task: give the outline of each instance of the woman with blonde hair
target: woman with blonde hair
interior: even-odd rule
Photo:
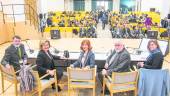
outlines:
[[[93,52],[92,51],[91,52],[92,48],[90,41],[87,39],[83,40],[81,43],[81,47],[80,45],[81,52],[79,57],[77,61],[76,61],[71,65],[69,66],[73,67],[86,68],[93,68],[95,65],[95,56]]]
[[[54,59],[60,59],[60,58],[59,56],[55,56],[51,54],[49,50],[50,46],[50,41],[46,40],[42,40],[41,42],[40,40],[40,50],[38,54],[36,62],[37,66],[37,69],[40,76],[42,76],[48,73],[49,74],[51,75],[47,77],[44,79],[49,79],[54,76],[54,70],[55,68],[56,70],[57,78],[59,81],[63,75],[63,70],[60,68],[59,68],[56,69],[54,64]],[[61,90],[59,86],[58,87],[59,92]],[[52,87],[54,89],[55,89],[53,84]]]

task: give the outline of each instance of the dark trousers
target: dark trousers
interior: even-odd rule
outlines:
[[[104,31],[105,28],[105,24],[106,26],[105,22],[102,22],[102,28]]]
[[[63,75],[63,69],[59,67],[56,68],[57,80],[61,80],[61,79]]]

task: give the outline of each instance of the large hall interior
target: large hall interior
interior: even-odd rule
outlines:
[[[170,96],[170,32],[170,0],[0,0],[0,96]]]

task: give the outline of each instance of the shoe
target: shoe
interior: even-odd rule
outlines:
[[[61,90],[60,86],[57,86],[58,90],[59,93]],[[55,85],[52,85],[52,89],[55,90],[56,89]]]
[[[109,90],[105,90],[105,92],[104,92],[106,95],[110,94]],[[102,91],[101,89],[101,93],[103,93],[103,89]]]
[[[58,87],[58,91],[59,93],[62,89],[61,90],[60,86],[56,86]]]
[[[52,89],[55,90],[56,88],[54,84],[52,84]]]

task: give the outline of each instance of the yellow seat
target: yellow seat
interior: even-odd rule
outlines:
[[[129,72],[119,73],[113,72],[112,74],[112,78],[109,76],[104,76],[103,83],[103,96],[104,96],[105,85],[106,87],[107,85],[107,87],[110,92],[110,96],[113,96],[114,93],[125,92],[130,91],[134,91],[135,95],[133,96],[137,96],[137,88],[138,72],[136,71],[132,71],[134,72]]]
[[[92,88],[93,90],[93,96],[97,95],[95,94],[96,92],[95,93],[96,87],[96,67],[94,68],[88,69],[72,68],[68,67],[67,69],[68,75],[68,96],[70,96],[70,90],[74,88]]]
[[[58,28],[62,34],[63,31],[64,33],[65,31],[65,27],[58,27]]]
[[[72,32],[73,28],[71,27],[65,27],[65,32]]]
[[[45,30],[45,32],[50,32],[51,28],[52,27],[46,27]]]

